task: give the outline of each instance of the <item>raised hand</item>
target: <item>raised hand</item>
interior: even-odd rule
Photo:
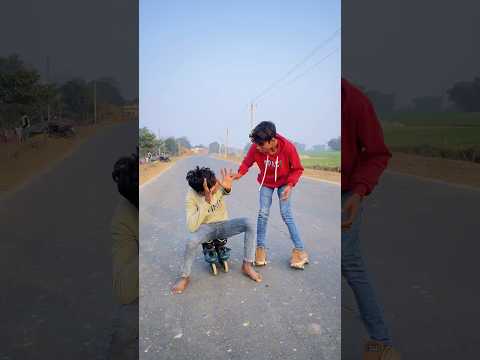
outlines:
[[[206,178],[204,178],[203,186],[204,192],[204,194],[206,202],[210,204],[213,196],[212,190],[214,189],[209,189]]]
[[[228,191],[231,190],[232,186],[232,183],[234,179],[235,175],[231,169],[227,172],[227,169],[225,168],[223,169],[221,169],[221,171],[222,179],[220,183],[222,187]]]

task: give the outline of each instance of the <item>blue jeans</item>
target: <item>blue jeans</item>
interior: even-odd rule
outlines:
[[[253,228],[248,218],[236,218],[234,219],[201,225],[196,232],[190,234],[185,249],[184,262],[182,268],[182,277],[186,277],[190,276],[191,270],[194,260],[196,251],[202,243],[216,239],[225,239],[243,233],[244,235],[244,261],[251,263],[254,261],[255,255],[255,246],[253,238]]]
[[[260,208],[257,221],[257,247],[265,247],[266,233],[267,226],[274,189],[262,186],[260,193]],[[291,203],[292,191],[287,200],[280,200],[282,193],[286,186],[283,186],[277,189],[277,193],[279,200],[280,210],[281,216],[288,228],[292,242],[295,248],[300,250],[304,250],[304,246],[294,221],[291,209]]]
[[[383,317],[383,310],[378,302],[363,259],[361,254],[359,234],[362,214],[362,208],[361,208],[350,229],[342,229],[341,234],[342,247],[341,260],[341,267],[342,275],[347,281],[354,293],[361,317],[371,339],[381,342],[387,345],[391,345],[391,339],[388,328]],[[342,193],[342,206],[351,194],[352,193]]]

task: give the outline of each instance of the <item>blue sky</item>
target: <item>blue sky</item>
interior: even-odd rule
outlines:
[[[340,28],[340,0],[260,1],[165,1],[141,0],[140,5],[140,126],[146,126],[162,137],[173,136],[187,136],[193,144],[208,144],[213,141],[223,141],[227,127],[229,130],[229,146],[243,147],[248,141],[250,122],[248,105],[252,99],[304,58]],[[325,143],[331,138],[340,135],[340,37],[339,33],[284,82],[270,92],[257,104],[256,121],[268,120],[276,123],[278,132],[293,140],[310,145]],[[334,53],[313,69],[307,70],[331,52]],[[305,75],[292,82],[294,78],[306,71]]]

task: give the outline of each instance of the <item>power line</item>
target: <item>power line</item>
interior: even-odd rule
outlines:
[[[295,77],[285,84],[286,86],[290,85],[308,73],[314,69],[331,56],[335,53],[338,52],[339,48],[337,48],[322,58],[317,62],[311,66],[306,69],[306,70]]]
[[[252,103],[259,101],[263,97],[271,91],[282,82],[286,79],[296,70],[301,66],[313,56],[325,45],[335,37],[339,32],[341,28],[338,28],[331,36],[322,42],[318,45],[299,62],[297,63],[282,76],[273,82],[268,86],[259,94],[253,98]]]

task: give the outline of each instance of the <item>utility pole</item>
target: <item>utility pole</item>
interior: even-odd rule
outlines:
[[[180,156],[181,154],[181,146],[177,139],[175,139],[176,147],[177,147],[176,152],[177,150],[177,156]]]
[[[93,81],[94,90],[93,88],[94,92],[94,124],[96,124],[97,120],[97,113],[96,96],[96,80]]]
[[[50,81],[50,60],[48,55],[46,58],[46,80],[47,86],[49,85]],[[47,120],[49,123],[50,119],[50,95],[48,92],[47,99]]]
[[[255,109],[256,105],[252,102],[250,106],[250,113],[251,129],[253,129],[254,125]]]
[[[225,149],[225,158],[228,159],[228,138],[229,132],[227,127],[226,134]]]
[[[161,141],[160,137],[161,133],[159,128],[158,131],[158,135],[157,139],[160,145],[159,146],[159,150],[158,148],[159,154],[163,154],[162,142]]]

